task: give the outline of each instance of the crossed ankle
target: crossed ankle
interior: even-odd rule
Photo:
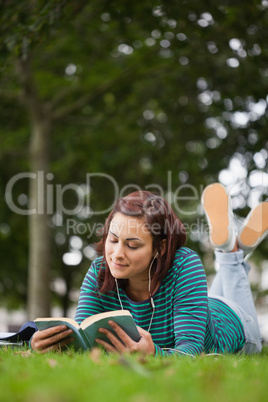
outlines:
[[[215,183],[206,187],[203,192],[201,201],[205,211],[209,225],[210,231],[210,240],[215,249],[227,252],[237,251],[241,249],[246,252],[252,252],[268,234],[268,202],[264,202],[260,204],[250,212],[239,231],[238,238],[236,234],[231,204],[231,199],[224,186],[219,183]]]

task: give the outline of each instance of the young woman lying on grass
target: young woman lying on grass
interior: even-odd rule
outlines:
[[[249,252],[257,246],[268,232],[268,203],[262,203],[253,210],[237,236],[235,232],[230,204],[230,198],[222,185],[215,183],[205,189],[201,199],[209,222],[211,242],[215,248],[215,257],[220,267],[216,275],[208,296],[205,272],[198,255],[192,250],[184,246],[186,239],[184,226],[174,213],[170,205],[161,197],[146,191],[135,192],[123,198],[119,199],[106,221],[102,238],[96,248],[102,255],[93,262],[83,281],[75,319],[79,323],[88,316],[107,311],[126,309],[130,311],[138,327],[141,337],[140,342],[135,342],[115,323],[111,321],[110,326],[117,334],[119,339],[108,330],[100,329],[112,343],[97,340],[108,352],[139,352],[150,355],[197,355],[201,353],[236,353],[243,350],[247,354],[261,352],[261,339],[254,305],[248,278],[249,266],[244,260],[244,251]],[[71,342],[70,331],[64,325],[36,332],[31,341],[32,349],[44,352],[63,348]]]

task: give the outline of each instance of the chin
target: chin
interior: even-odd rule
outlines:
[[[123,274],[121,272],[121,274],[117,272],[118,273],[113,273],[111,270],[111,275],[116,279],[127,279],[127,277]]]

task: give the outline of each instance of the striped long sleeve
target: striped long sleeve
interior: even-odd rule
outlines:
[[[177,251],[173,263],[166,276],[153,296],[155,307],[154,315],[149,299],[141,302],[136,302],[130,299],[122,288],[119,288],[119,294],[124,308],[130,311],[137,325],[148,331],[152,319],[150,331],[156,350],[156,356],[162,356],[171,354],[194,355],[204,352],[234,352],[240,350],[244,343],[243,327],[238,317],[226,304],[219,300],[208,298],[206,278],[203,266],[197,254],[188,248],[184,247]],[[96,259],[92,264],[83,281],[75,319],[79,323],[89,316],[102,312],[122,309],[116,292],[110,292],[106,294],[99,294],[98,289],[97,277],[102,264],[102,257]]]

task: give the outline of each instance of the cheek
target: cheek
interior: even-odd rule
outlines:
[[[150,263],[151,259],[149,249],[148,251],[142,250],[141,252],[133,253],[132,256],[132,262],[142,267],[144,266],[148,266]]]
[[[112,246],[110,242],[106,241],[105,246],[105,251],[110,251],[112,247],[110,246]]]
[[[111,254],[112,250],[111,244],[107,241],[106,240],[104,252],[106,259],[108,255]]]

